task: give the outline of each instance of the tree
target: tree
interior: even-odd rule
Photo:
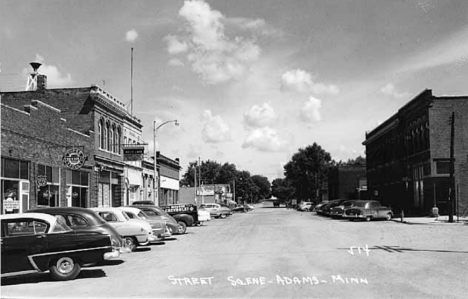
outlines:
[[[346,164],[351,165],[366,165],[366,158],[361,156],[356,157],[358,158],[352,159],[348,159],[348,160]]]
[[[187,186],[194,187],[195,181],[194,183],[195,175],[195,168],[198,170],[196,175],[197,181],[197,186],[199,181],[201,181],[206,184],[220,183],[215,181],[222,166],[217,162],[208,160],[206,161],[202,161],[200,166],[196,166],[198,165],[197,161],[190,162],[187,170],[183,176],[183,178],[181,181],[181,185],[185,185]],[[201,177],[199,176],[201,172]]]
[[[254,184],[258,187],[258,192],[254,193],[255,200],[256,198],[258,202],[258,199],[269,198],[271,194],[271,185],[267,177],[259,175],[255,175],[251,177]]]
[[[292,187],[291,182],[285,179],[278,178],[272,181],[272,195],[276,197],[282,201],[288,200],[294,197],[295,190],[293,186]]]
[[[328,169],[332,162],[331,155],[315,142],[310,147],[310,145],[305,148],[301,148],[298,152],[294,154],[291,160],[284,166],[286,178],[290,181],[292,185],[296,190],[296,194],[301,200],[314,199],[319,199],[319,191],[320,193],[322,183],[327,181]]]

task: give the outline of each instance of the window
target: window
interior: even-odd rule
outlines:
[[[60,195],[59,188],[60,184],[59,179],[60,169],[56,167],[49,166],[38,164],[37,169],[38,175],[45,175],[47,180],[47,185],[40,187],[37,194],[37,206],[44,206],[55,207],[59,206],[60,200]]]
[[[48,227],[48,223],[32,220],[23,220],[17,219],[19,220],[13,220],[7,224],[7,236],[13,237],[16,236],[24,236],[41,234],[46,232]]]
[[[137,217],[132,213],[125,211],[123,212],[131,219],[137,219]]]
[[[100,120],[99,125],[99,135],[100,139],[99,144],[99,148],[104,149],[105,149],[106,141],[106,132],[103,120]]]
[[[114,136],[114,131],[112,127],[111,126],[109,133],[109,151],[113,152],[115,151]]]
[[[70,188],[71,186],[71,194],[68,195],[71,196],[71,206],[78,207],[87,207],[88,196],[89,186],[89,173],[87,172],[74,170],[70,170],[66,169],[66,177],[67,187]]]
[[[68,220],[67,224],[72,228],[84,227],[87,226],[87,221],[82,216],[76,215],[67,215],[67,220]]]
[[[118,137],[117,130],[114,130],[114,152],[119,153],[119,141]]]
[[[450,161],[446,160],[448,161],[442,160],[438,160],[440,161],[436,161],[436,170],[437,174],[449,174],[450,172]]]
[[[98,213],[101,218],[102,218],[107,222],[117,222],[117,218],[116,217],[113,213],[107,212],[100,212]]]
[[[103,146],[103,149],[105,150],[109,149],[107,148],[108,138],[108,125],[106,124],[104,128]]]
[[[24,179],[28,179],[29,177],[28,162],[24,161],[16,160],[5,158],[2,157],[1,162],[1,176],[7,178]]]

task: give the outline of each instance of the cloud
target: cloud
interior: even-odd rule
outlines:
[[[398,92],[395,88],[393,84],[389,83],[380,89],[380,93],[381,93],[385,95],[390,96],[397,99],[408,98],[410,95],[410,93],[406,92]]]
[[[264,152],[277,152],[286,150],[288,144],[278,136],[276,131],[268,127],[263,128],[258,128],[251,131],[244,141],[242,148],[252,148],[259,151]]]
[[[335,85],[329,85],[321,83],[314,82],[312,77],[309,73],[305,71],[300,69],[286,71],[281,77],[281,89],[284,91],[290,91],[307,93],[310,92],[320,95],[324,94],[327,95],[335,95],[339,93],[339,88]]]
[[[264,19],[251,19],[239,17],[235,18],[225,18],[226,24],[232,25],[242,30],[249,30],[255,33],[266,36],[276,37],[280,37],[284,35],[282,31],[274,28],[266,23]]]
[[[167,49],[168,53],[173,55],[175,54],[179,54],[187,51],[188,50],[188,46],[187,42],[181,41],[175,36],[171,35],[167,35],[164,40],[166,41],[168,45]]]
[[[319,122],[321,119],[321,115],[320,111],[321,105],[321,100],[313,97],[314,96],[310,96],[308,101],[306,101],[301,109],[301,119],[305,122],[310,123],[315,122]]]
[[[176,58],[173,58],[168,61],[168,65],[177,67],[178,66],[184,66],[184,64],[181,60]]]
[[[258,59],[260,55],[261,49],[253,40],[240,37],[236,37],[232,39],[225,35],[225,30],[223,22],[227,19],[218,11],[214,10],[205,2],[201,0],[193,0],[189,1],[185,1],[179,12],[180,16],[186,23],[184,36],[169,36],[165,38],[168,43],[168,52],[173,55],[187,51],[187,58],[191,65],[192,71],[199,75],[206,84],[217,84],[239,79],[248,71],[250,64]]]
[[[196,158],[201,156],[201,151],[202,153],[200,146],[195,146],[192,144],[190,144],[189,147],[188,151],[186,155],[187,158],[191,159]]]
[[[136,30],[134,29],[130,30],[126,33],[126,41],[132,43],[134,43],[138,37],[138,34]]]
[[[231,132],[228,123],[223,120],[220,116],[212,116],[211,111],[206,109],[203,113],[203,118],[205,122],[202,132],[202,140],[208,143],[219,143],[229,141],[231,140]]]
[[[275,111],[269,104],[265,103],[260,106],[255,105],[248,111],[244,113],[244,120],[245,124],[251,127],[257,127],[255,128],[264,127],[269,125],[277,118]]]
[[[60,72],[56,66],[50,65],[44,63],[44,59],[41,55],[37,54],[36,55],[35,61],[42,64],[38,71],[39,73],[47,76],[47,88],[51,88],[70,87],[74,82],[70,74],[68,72],[65,76]],[[23,72],[28,73],[31,71],[27,69],[24,69]]]
[[[399,63],[400,67],[396,70],[397,72],[416,71],[451,64],[464,64],[468,62],[468,26],[465,26],[462,30],[442,40],[432,47],[425,46],[425,49],[405,61]]]

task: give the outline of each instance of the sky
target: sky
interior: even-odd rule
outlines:
[[[169,123],[157,130],[156,149],[169,158],[179,158],[184,174],[189,163],[199,159],[235,164],[238,170],[247,170],[253,175],[263,175],[271,180],[283,176],[284,166],[298,150],[316,142],[338,162],[365,155],[364,136],[425,89],[431,89],[434,95],[468,95],[468,0],[283,0],[93,1],[89,0],[71,1],[12,1],[0,0],[0,87],[2,91],[24,90],[31,61],[42,62],[39,72],[48,76],[48,88],[68,88],[98,85],[127,105],[129,112],[140,119],[143,125],[143,142],[148,143],[147,150],[153,152],[153,124],[177,119],[180,126]],[[131,80],[131,51],[133,47],[133,80]]]

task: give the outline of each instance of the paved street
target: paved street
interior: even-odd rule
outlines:
[[[85,268],[76,280],[67,282],[52,282],[46,274],[2,280],[1,294],[3,298],[35,297],[50,298],[155,298],[168,297],[191,298],[415,298],[465,298],[468,291],[468,225],[409,225],[391,221],[355,222],[328,219],[311,213],[259,206],[247,214],[236,214],[226,219],[216,219],[201,227],[189,228],[187,235],[178,236],[162,245],[153,245],[123,256],[123,261],[116,261],[104,267]]]

